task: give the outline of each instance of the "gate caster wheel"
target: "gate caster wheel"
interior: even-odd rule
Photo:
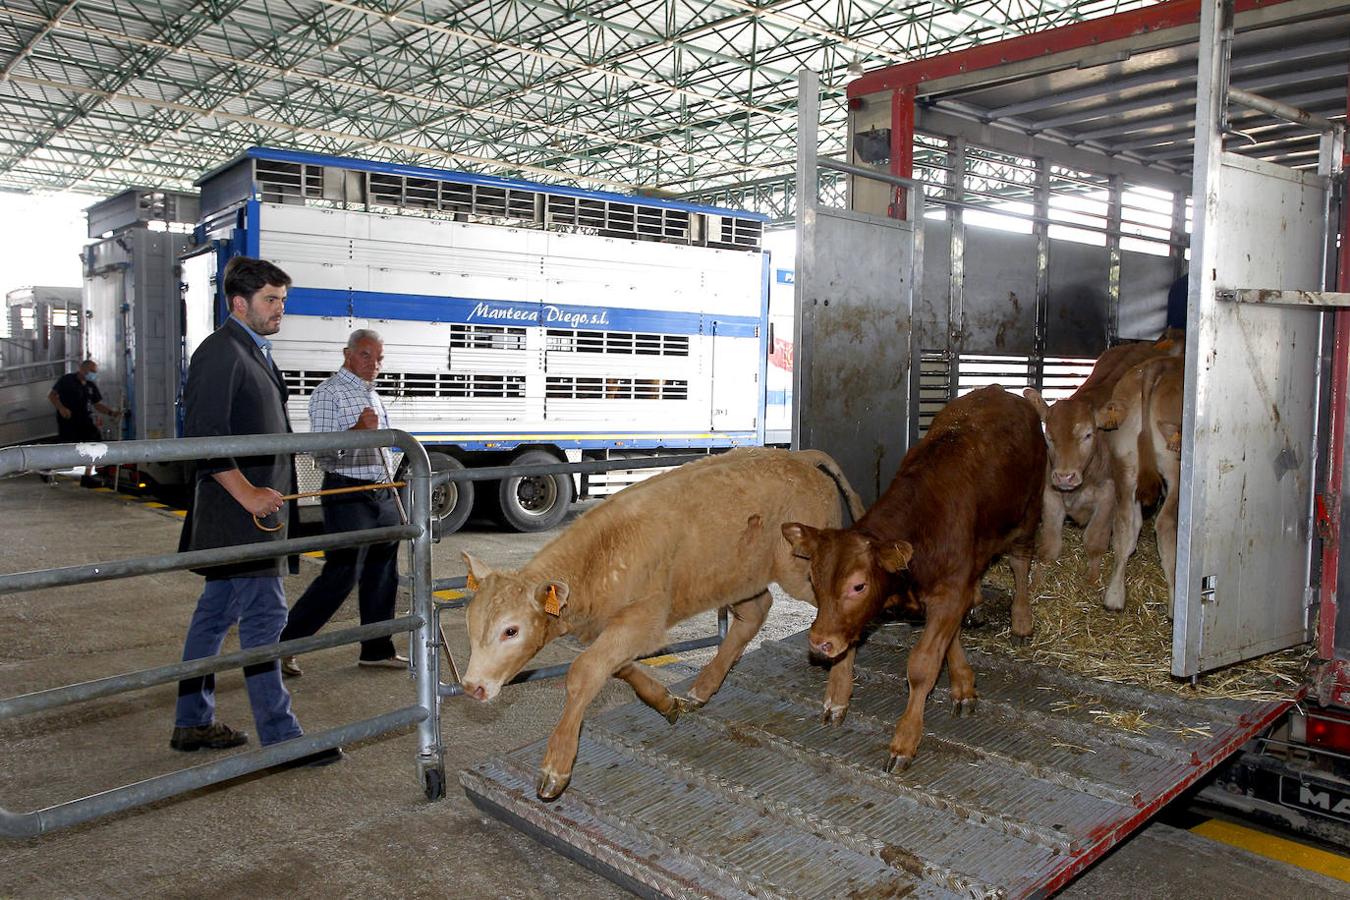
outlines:
[[[445,796],[445,783],[443,770],[438,768],[431,768],[424,771],[424,790],[426,798],[430,801],[435,801],[441,799]]]

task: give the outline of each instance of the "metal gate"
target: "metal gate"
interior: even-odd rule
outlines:
[[[819,77],[805,70],[799,77],[799,120],[797,212],[798,246],[795,275],[797,328],[794,373],[793,448],[823,449],[837,461],[866,505],[875,501],[892,476],[908,448],[913,338],[912,317],[915,272],[922,273],[921,230],[914,224],[922,221],[922,191],[906,190],[911,210],[907,221],[824,207],[818,201],[818,165],[901,187],[916,187],[915,182],[816,157]]]
[[[1304,294],[1299,308],[1281,304],[1301,301],[1283,292],[1319,292],[1327,286],[1328,254],[1336,233],[1329,174],[1339,170],[1345,128],[1326,121],[1328,136],[1321,143],[1321,173],[1304,172],[1222,150],[1229,102],[1239,102],[1298,122],[1302,113],[1230,88],[1227,75],[1233,23],[1222,15],[1224,4],[1216,0],[1202,5],[1194,190],[1197,210],[1190,283],[1183,432],[1191,437],[1183,448],[1172,674],[1186,676],[1311,640],[1315,621],[1313,501],[1321,420],[1321,358],[1329,339],[1329,318]]]

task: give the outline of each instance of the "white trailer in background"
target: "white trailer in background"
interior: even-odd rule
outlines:
[[[769,323],[768,360],[765,383],[765,443],[789,445],[791,440],[795,335],[794,320],[794,270],[796,247],[796,230],[767,232],[764,242],[771,255],[771,268],[769,288]]]
[[[60,376],[73,369],[83,357],[81,334],[81,300],[79,287],[35,286],[8,291],[4,298],[5,332],[0,338],[0,446],[40,442],[57,434],[55,412],[47,398],[52,386]]]
[[[217,278],[230,257],[242,254],[270,259],[293,277],[285,320],[273,353],[293,392],[290,411],[295,430],[306,430],[309,393],[341,365],[341,348],[354,328],[374,328],[385,338],[385,370],[377,383],[395,428],[405,429],[437,452],[440,466],[548,462],[662,448],[702,452],[764,442],[764,386],[768,352],[768,256],[760,249],[764,217],[722,209],[408,166],[256,148],[200,179],[202,216],[196,252],[184,261],[186,347],[188,354],[225,315]],[[559,522],[574,494],[572,480],[564,476],[509,479],[479,486],[480,498],[505,524],[520,530],[543,530]],[[452,485],[440,505],[443,531],[457,528],[471,512],[473,484]]]

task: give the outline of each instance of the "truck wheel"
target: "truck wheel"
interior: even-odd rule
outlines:
[[[519,532],[538,532],[556,527],[564,518],[573,499],[573,488],[571,476],[565,473],[552,475],[516,476],[502,479],[498,484],[497,501],[499,517],[503,524]],[[556,456],[542,449],[523,450],[511,459],[510,465],[537,465],[562,462]]]
[[[474,504],[474,482],[458,482],[450,481],[433,489],[431,499],[431,514],[440,535],[447,535],[458,531],[468,519]],[[432,452],[428,454],[433,472],[439,472],[453,470],[461,470],[465,467],[457,459],[442,453]]]

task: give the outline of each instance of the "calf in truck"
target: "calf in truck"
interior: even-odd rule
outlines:
[[[922,736],[924,707],[945,659],[948,666],[954,715],[974,714],[976,707],[975,677],[959,642],[962,619],[978,600],[980,579],[996,557],[1009,552],[1015,583],[1011,631],[1021,637],[1030,636],[1034,624],[1028,596],[1028,580],[1040,518],[1047,457],[1040,420],[1031,403],[994,384],[953,401],[935,417],[925,437],[907,453],[886,493],[851,527],[841,530],[799,521],[782,526],[795,555],[808,559],[819,612],[808,634],[813,653],[830,660],[851,655],[867,624],[886,607],[914,603],[924,610],[926,624],[908,659],[909,701],[891,740],[886,772],[909,766]]]
[[[1112,545],[1115,561],[1107,592],[1107,606],[1111,608],[1112,598],[1118,598],[1122,607],[1125,595],[1125,565],[1135,549],[1142,524],[1142,510],[1138,487],[1142,472],[1156,471],[1167,491],[1155,523],[1158,552],[1169,589],[1169,612],[1174,616],[1177,527],[1179,496],[1182,409],[1184,382],[1184,358],[1170,357],[1155,358],[1130,369],[1118,382],[1102,413],[1102,424],[1112,456],[1116,496],[1116,511]]]
[[[1102,409],[1110,400],[1117,381],[1132,367],[1152,357],[1169,352],[1173,344],[1164,340],[1158,343],[1129,343],[1107,349],[1097,360],[1090,375],[1074,393],[1049,407],[1036,389],[1027,387],[1022,393],[1034,405],[1044,425],[1050,468],[1046,482],[1039,552],[1041,560],[1053,563],[1061,553],[1063,524],[1066,516],[1084,528],[1084,544],[1090,578],[1100,584],[1101,561],[1111,541],[1117,499],[1110,451],[1097,432],[1101,424]],[[1146,474],[1140,489],[1156,498],[1157,482]]]
[[[547,643],[568,633],[590,645],[571,663],[565,679],[566,699],[562,717],[549,739],[536,787],[540,799],[558,798],[571,778],[584,711],[611,675],[629,683],[639,698],[674,723],[682,712],[701,707],[714,694],[764,620],[773,601],[767,585],[774,581],[790,595],[814,604],[807,566],[780,537],[783,524],[796,521],[833,529],[862,515],[862,504],[833,459],[821,452],[750,448],[694,462],[629,487],[587,512],[517,572],[497,572],[465,553],[474,595],[466,613],[472,654],[462,683],[466,694],[488,702]],[[702,669],[686,696],[675,696],[635,661],[662,647],[667,629],[690,616],[730,605],[732,623],[714,658]],[[846,703],[852,688],[852,657],[831,675],[824,703],[826,711]]]

